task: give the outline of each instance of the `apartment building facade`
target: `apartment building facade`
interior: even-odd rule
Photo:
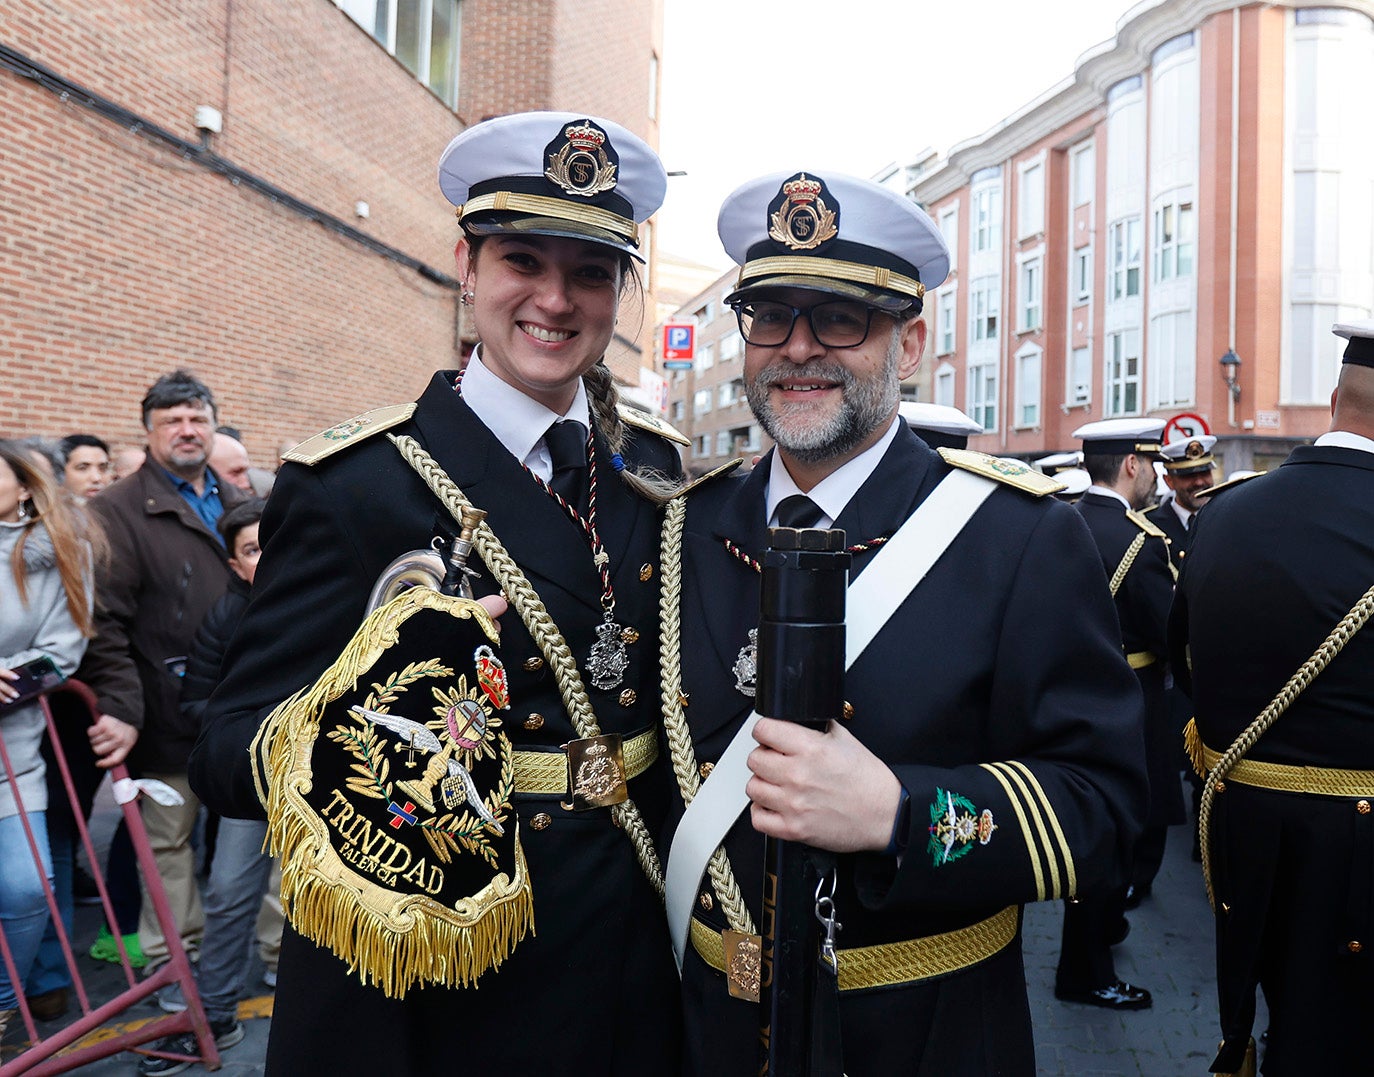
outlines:
[[[941,162],[923,166],[908,189],[941,226],[954,257],[950,279],[926,298],[932,326],[931,399],[961,408],[985,427],[971,447],[1024,458],[1074,446],[1069,433],[1083,423],[1103,417],[1199,415],[1212,427],[1226,470],[1274,466],[1297,443],[1325,431],[1340,357],[1331,323],[1374,314],[1374,147],[1364,115],[1374,94],[1374,4],[1364,0],[1320,6],[1296,2],[1238,5],[1214,0],[1147,0],[1124,15],[1114,39],[1084,55],[1070,78],[980,137],[957,145]]]
[[[656,146],[662,0],[186,0],[173,4],[6,0],[0,15],[0,436],[62,435],[80,428],[120,443],[139,443],[138,401],[157,375],[183,365],[215,389],[224,421],[243,428],[254,460],[267,464],[278,449],[369,407],[415,398],[434,369],[457,366],[474,341],[460,308],[452,253],[461,231],[435,180],[438,154],[466,125],[491,115],[539,107],[611,115]],[[629,386],[649,364],[653,296],[627,304],[609,362]],[[643,236],[653,278],[651,225]]]

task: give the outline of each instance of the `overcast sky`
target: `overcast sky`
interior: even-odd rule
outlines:
[[[730,266],[715,233],[716,214],[723,197],[745,180],[771,171],[830,168],[864,176],[930,146],[940,152],[981,133],[1073,73],[1076,59],[1114,34],[1117,21],[1132,5],[1126,0],[1058,0],[1050,5],[1016,0],[665,0],[660,150],[667,169],[689,173],[669,180],[669,195],[659,217],[658,248],[724,270]]]

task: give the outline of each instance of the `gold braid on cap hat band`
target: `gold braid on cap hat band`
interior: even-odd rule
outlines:
[[[595,207],[576,205],[560,199],[545,196],[503,191],[497,191],[472,198],[456,210],[459,220],[478,212],[498,211],[535,214],[558,218],[605,229],[638,244],[637,226],[633,220]]]
[[[779,275],[800,275],[824,277],[866,285],[923,299],[926,289],[924,283],[884,268],[825,258],[797,256],[776,256],[747,262],[740,270],[737,287],[761,277]]]

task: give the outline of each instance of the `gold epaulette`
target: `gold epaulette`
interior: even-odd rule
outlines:
[[[679,497],[684,496],[718,477],[731,473],[743,464],[743,459],[739,458],[722,465],[684,485],[674,496]]]
[[[410,418],[417,406],[413,401],[403,404],[386,406],[370,410],[327,429],[307,439],[282,455],[282,460],[314,465],[342,449],[395,426]]]
[[[669,424],[652,415],[624,404],[617,404],[617,413],[623,423],[653,433],[683,446],[689,446],[692,441]]]
[[[1017,461],[993,456],[973,450],[942,447],[936,451],[950,465],[1008,485],[1037,497],[1042,497],[1056,493],[1065,489],[1064,484]]]
[[[1147,535],[1164,539],[1167,544],[1169,540],[1165,532],[1161,529],[1142,512],[1128,509],[1126,516]]]
[[[1210,499],[1217,494],[1227,490],[1232,489],[1251,480],[1262,476],[1268,472],[1257,472],[1232,478],[1200,492],[1197,496]]]

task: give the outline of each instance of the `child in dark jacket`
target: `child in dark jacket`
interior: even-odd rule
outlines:
[[[269,877],[271,858],[262,851],[266,830],[265,822],[221,819],[204,903],[206,919],[197,976],[199,989],[209,1024],[221,1051],[242,1041],[245,1032],[236,1015],[238,999],[243,990],[254,926]],[[230,556],[227,562],[233,573],[226,594],[209,610],[196,635],[187,658],[180,705],[183,717],[198,726],[211,694],[221,679],[223,660],[240,621],[249,604],[252,584],[260,552],[258,529],[265,501],[255,498],[226,510],[217,523]],[[137,1072],[144,1077],[179,1073],[192,1063],[148,1056],[141,1060]],[[157,1045],[157,1050],[188,1055],[199,1054],[193,1032],[164,1037]]]

